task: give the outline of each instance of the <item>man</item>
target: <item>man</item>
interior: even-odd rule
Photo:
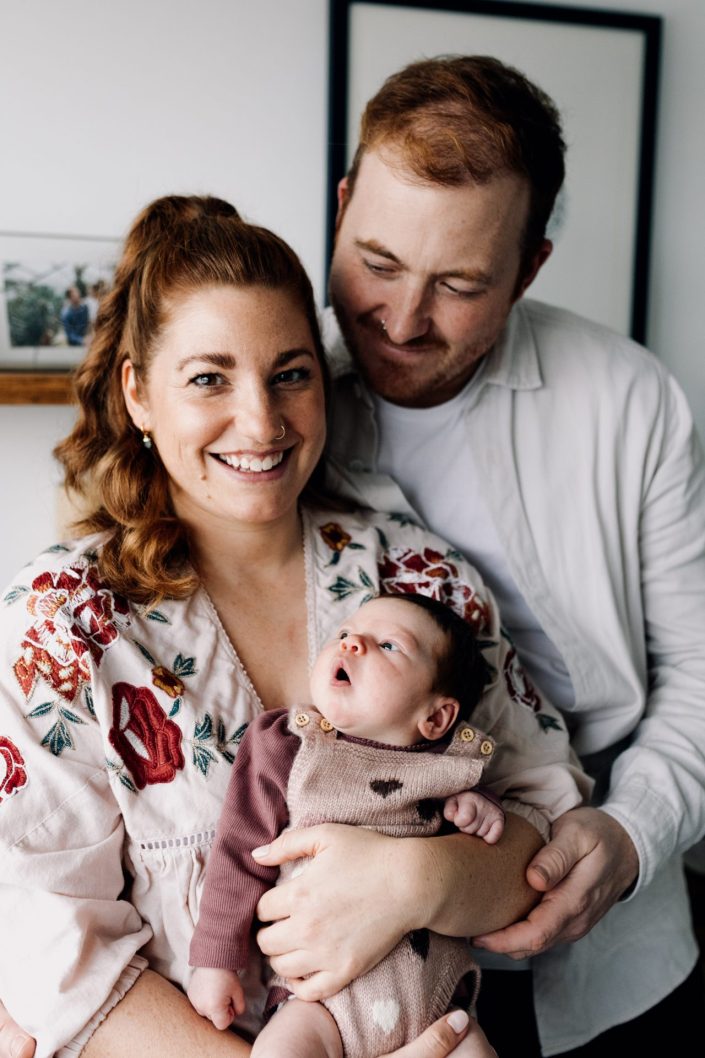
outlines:
[[[621,1053],[629,1046],[647,1055],[658,1025],[684,1033],[702,1009],[680,854],[705,830],[705,473],[684,395],[658,362],[635,344],[574,315],[522,298],[552,250],[544,232],[564,174],[561,124],[551,100],[518,73],[489,58],[460,57],[416,63],[390,78],[366,107],[358,152],[342,183],[329,293],[337,321],[329,314],[325,324],[336,376],[332,442],[335,483],[363,504],[420,517],[474,561],[498,598],[506,626],[528,671],[563,710],[577,751],[597,781],[601,808],[575,809],[555,825],[552,842],[535,857],[526,878],[546,895],[525,922],[479,940],[488,951],[532,958],[532,973],[485,973],[479,1016],[500,1056]],[[530,978],[539,1030],[533,1025]],[[493,985],[500,1016],[492,1017]]]

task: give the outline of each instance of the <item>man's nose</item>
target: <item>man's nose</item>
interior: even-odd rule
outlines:
[[[340,650],[345,653],[364,654],[366,649],[364,639],[360,636],[353,634],[348,634],[345,638],[340,641]]]
[[[399,286],[393,297],[389,297],[383,329],[394,344],[402,345],[414,339],[422,337],[428,333],[431,323],[431,297],[425,286],[409,283]]]

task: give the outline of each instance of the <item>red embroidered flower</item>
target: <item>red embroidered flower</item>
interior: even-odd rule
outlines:
[[[514,648],[511,648],[506,655],[504,663],[504,675],[508,693],[512,699],[530,708],[537,713],[541,707],[541,699],[522,666]]]
[[[427,548],[421,553],[405,548],[391,548],[382,558],[378,564],[380,587],[383,591],[413,594],[418,593],[430,596],[450,606],[478,632],[484,631],[489,623],[490,616],[487,604],[470,586],[461,579],[456,565],[440,552]]]
[[[319,528],[321,535],[324,541],[330,549],[339,552],[343,550],[351,542],[352,538],[341,526],[336,523],[331,522]]]
[[[27,774],[24,767],[25,762],[18,748],[8,737],[0,735],[0,803],[16,793],[27,784]]]
[[[37,619],[28,631],[21,645],[22,654],[13,667],[24,696],[29,700],[39,675],[43,677],[52,689],[68,702],[75,700],[80,687],[90,679],[89,658],[99,665],[104,652],[130,623],[128,604],[124,598],[112,592],[102,583],[93,568],[76,564],[57,573],[45,572],[34,579],[27,601],[27,611]]]
[[[159,665],[152,668],[152,676],[153,684],[164,691],[168,695],[172,698],[176,698],[183,694],[185,690],[185,686],[182,680],[172,672],[164,666]]]
[[[173,782],[177,771],[183,769],[185,761],[181,747],[182,733],[178,726],[168,718],[150,689],[119,682],[112,687],[113,715],[113,726],[109,733],[109,741],[124,761],[131,773],[138,788],[142,789],[148,784]]]

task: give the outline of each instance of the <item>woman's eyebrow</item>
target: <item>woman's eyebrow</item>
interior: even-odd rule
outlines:
[[[177,362],[177,370],[181,371],[191,363],[206,363],[214,367],[233,370],[237,365],[236,356],[231,353],[203,352],[188,355]],[[278,354],[274,361],[274,367],[280,367],[301,356],[305,356],[315,361],[315,354],[309,349],[303,347],[283,351]]]

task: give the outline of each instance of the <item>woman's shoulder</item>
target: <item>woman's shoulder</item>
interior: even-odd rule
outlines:
[[[327,592],[338,598],[354,597],[359,604],[366,596],[382,592],[419,593],[433,596],[450,605],[477,628],[486,628],[494,624],[489,594],[480,575],[454,547],[404,514],[359,510],[348,512],[320,509],[308,510],[310,533],[318,566],[326,583]]]

